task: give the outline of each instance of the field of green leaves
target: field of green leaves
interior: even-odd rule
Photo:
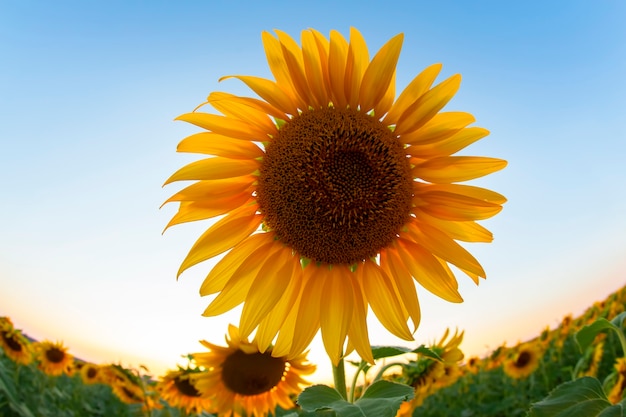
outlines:
[[[388,360],[383,370],[379,368],[377,377],[410,385],[415,388],[415,397],[401,406],[397,416],[444,417],[497,417],[569,415],[571,410],[584,410],[577,415],[607,417],[624,415],[620,405],[626,386],[626,363],[623,350],[626,301],[626,286],[604,300],[593,304],[579,317],[566,316],[557,328],[547,328],[535,338],[513,346],[501,346],[484,358],[464,356],[462,350],[463,332],[448,332],[433,346],[414,352],[395,352],[398,361]],[[33,341],[16,329],[8,317],[0,318],[0,417],[78,416],[210,416],[210,404],[204,401],[187,376],[202,371],[190,361],[190,366],[159,377],[150,376],[146,369],[128,369],[115,364],[94,364],[74,359],[63,344]],[[364,378],[356,387],[361,392],[374,370],[361,363]],[[277,410],[275,415],[314,415],[295,408],[289,411]]]

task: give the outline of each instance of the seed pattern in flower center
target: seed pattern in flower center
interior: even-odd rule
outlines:
[[[258,395],[269,391],[277,385],[281,380],[285,371],[285,360],[273,357],[268,352],[247,354],[241,351],[236,351],[227,357],[222,366],[222,379],[225,386],[235,393],[247,396]]]
[[[191,382],[190,382],[188,378],[184,379],[180,377],[176,377],[174,380],[174,384],[180,393],[186,396],[191,397],[200,397],[200,394]]]
[[[2,331],[1,334],[4,341],[11,350],[17,352],[21,352],[22,350],[22,344],[18,342],[14,336],[9,334],[8,332]]]
[[[519,355],[514,364],[515,367],[520,368],[524,368],[531,361],[532,357],[530,353],[526,351],[522,351]]]
[[[260,171],[257,199],[267,225],[282,241],[296,250],[300,255],[315,261],[333,264],[350,264],[374,256],[394,239],[402,226],[409,220],[412,196],[412,177],[409,163],[401,143],[388,127],[369,115],[354,110],[330,108],[305,112],[287,122],[268,146]]]
[[[45,351],[46,358],[51,362],[54,363],[58,363],[62,362],[65,357],[65,353],[61,350],[57,348],[53,347]]]

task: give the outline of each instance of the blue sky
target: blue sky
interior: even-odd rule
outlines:
[[[492,134],[463,153],[508,159],[509,167],[476,183],[503,193],[509,200],[501,214],[483,223],[496,235],[493,244],[468,246],[486,268],[488,279],[477,286],[460,276],[464,304],[452,305],[418,289],[424,317],[415,343],[429,343],[450,326],[467,331],[463,346],[469,354],[482,354],[504,342],[511,344],[533,335],[624,285],[626,234],[625,158],[626,68],[626,4],[618,0],[601,2],[573,1],[538,2],[458,1],[428,2],[329,2],[73,2],[13,1],[0,4],[0,141],[0,180],[3,192],[0,217],[0,315],[7,315],[31,337],[63,340],[76,355],[95,362],[120,361],[128,365],[146,364],[156,373],[181,362],[179,356],[202,349],[197,340],[222,341],[228,322],[238,321],[238,311],[212,320],[199,316],[208,302],[197,293],[210,264],[198,267],[174,279],[180,262],[206,224],[188,224],[160,233],[175,211],[174,205],[158,208],[178,187],[160,188],[167,176],[196,157],[174,153],[178,141],[197,130],[172,119],[195,108],[212,90],[251,95],[237,80],[217,81],[222,75],[241,74],[270,77],[261,42],[260,32],[280,29],[298,39],[301,30],[312,27],[326,34],[333,28],[347,35],[351,25],[361,30],[372,53],[399,31],[405,34],[397,81],[398,91],[428,64],[442,62],[442,78],[457,72],[464,76],[460,91],[446,109],[473,112],[479,126],[490,129]],[[310,356],[326,373],[322,346],[316,340]],[[383,332],[371,337],[378,343],[402,343]]]

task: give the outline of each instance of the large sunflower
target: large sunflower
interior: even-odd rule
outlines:
[[[291,398],[301,392],[302,386],[308,384],[303,376],[312,374],[316,367],[306,361],[305,353],[291,359],[273,356],[271,350],[261,352],[255,340],[251,342],[241,337],[237,328],[229,325],[229,334],[226,338],[227,347],[218,346],[205,341],[200,342],[208,348],[209,352],[196,353],[192,355],[196,363],[205,369],[202,373],[194,373],[191,377],[195,388],[205,397],[215,402],[211,412],[215,412],[220,416],[250,416],[263,417],[273,413],[278,405],[287,410],[294,406]]]
[[[39,363],[39,368],[48,375],[57,376],[65,373],[69,375],[72,373],[73,360],[73,356],[68,353],[68,349],[60,342],[43,341],[35,343],[35,349]]]
[[[274,355],[296,355],[304,351],[320,327],[327,352],[336,365],[342,354],[347,337],[362,358],[373,363],[366,322],[368,306],[388,330],[402,339],[413,340],[408,318],[416,329],[421,318],[414,279],[426,289],[451,302],[463,302],[451,264],[476,281],[486,274],[477,260],[456,241],[491,242],[492,234],[475,222],[498,214],[506,198],[496,192],[459,182],[475,179],[504,168],[506,161],[486,157],[452,156],[458,151],[489,134],[485,128],[469,127],[475,117],[465,112],[439,112],[459,89],[461,75],[454,75],[432,87],[442,65],[434,64],[415,77],[396,99],[395,76],[403,35],[394,36],[370,59],[365,40],[356,29],[351,29],[349,41],[333,30],[328,38],[314,30],[302,31],[302,47],[284,32],[262,33],[267,60],[276,81],[251,76],[235,75],[262,99],[212,92],[206,102],[220,114],[193,111],[177,118],[207,130],[188,137],[179,144],[178,151],[209,155],[178,170],[165,182],[196,181],[165,201],[180,203],[179,209],[167,226],[224,215],[197,240],[180,266],[179,275],[190,267],[228,251],[207,276],[200,290],[201,295],[217,294],[203,314],[217,316],[244,302],[239,328],[244,337],[257,329],[256,338],[263,353],[275,339]]]
[[[14,328],[12,322],[7,318],[0,318],[0,346],[8,357],[18,364],[27,365],[31,362],[33,357],[30,343],[26,337],[22,334],[20,330]]]
[[[160,380],[156,388],[160,394],[161,398],[166,401],[170,406],[182,408],[188,413],[199,413],[203,411],[209,411],[213,405],[213,400],[202,396],[200,392],[195,387],[194,383],[191,379],[192,375],[197,374],[200,370],[190,369],[179,369],[174,371],[170,371],[164,376]]]

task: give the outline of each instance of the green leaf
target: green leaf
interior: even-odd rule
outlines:
[[[344,400],[340,393],[333,388],[323,385],[315,385],[305,389],[298,397],[298,403],[303,410],[310,412],[326,409],[332,409],[336,413],[338,417],[365,417],[366,415],[361,411],[359,407]]]
[[[618,329],[621,329],[624,325],[624,321],[626,321],[626,310],[615,317],[611,321],[611,323],[615,325]]]
[[[584,352],[593,342],[596,336],[601,332],[607,329],[613,329],[619,331],[619,327],[616,327],[616,325],[603,318],[600,318],[590,325],[584,326],[581,330],[576,333],[576,340],[582,352]],[[614,319],[614,321],[621,316],[625,314],[623,313]]]
[[[413,398],[414,392],[412,387],[387,381],[378,381],[371,385],[365,392],[362,397],[353,404],[343,399],[339,393],[334,389],[324,385],[316,385],[308,388],[303,391],[298,398],[298,403],[304,411],[311,412],[327,409],[331,409],[336,413],[337,417],[395,417],[402,402]]]
[[[532,406],[527,417],[625,417],[623,404],[611,405],[606,396],[599,381],[595,378],[589,377],[584,377],[579,379],[561,384],[554,390],[550,393],[548,397]]]
[[[389,357],[396,356],[411,352],[411,349],[403,347],[395,346],[372,346],[372,353],[375,360],[384,358]]]
[[[423,345],[422,345],[417,348],[411,351],[411,352],[420,354],[421,355],[441,362],[443,360],[440,355],[431,349]]]
[[[395,417],[403,401],[411,400],[414,396],[414,390],[411,386],[396,383],[384,380],[380,380],[369,386],[361,398],[354,403],[363,410],[365,416],[370,417]]]

